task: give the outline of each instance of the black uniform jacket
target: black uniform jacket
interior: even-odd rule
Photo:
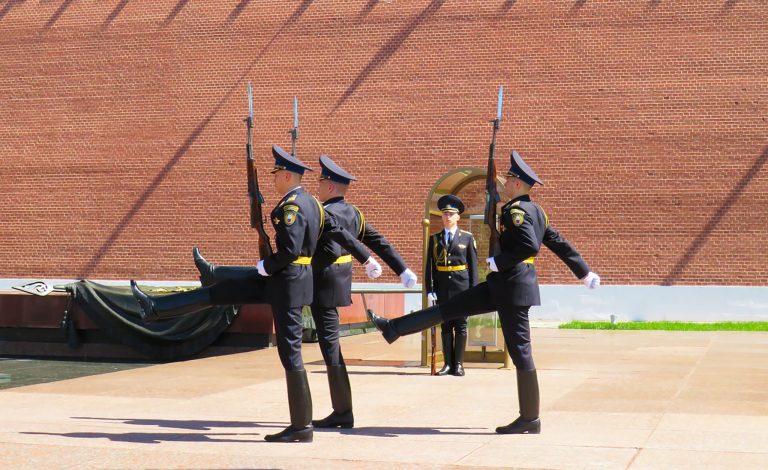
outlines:
[[[314,304],[327,307],[349,306],[351,302],[352,263],[348,262],[349,250],[325,233],[320,238],[317,249],[312,261],[314,280]],[[339,226],[355,236],[366,246],[375,253],[398,275],[407,269],[407,265],[394,247],[366,221],[361,211],[342,197],[336,197],[328,200],[324,203],[325,210],[338,222]]]
[[[501,216],[500,239],[501,253],[493,258],[500,272],[489,274],[487,279],[494,304],[501,306],[527,306],[540,305],[540,295],[534,259],[543,244],[557,255],[579,279],[589,274],[589,267],[582,257],[568,241],[562,238],[559,233],[550,223],[543,209],[537,204],[531,201],[527,194],[513,199],[503,206]]]
[[[313,299],[313,288],[311,259],[315,254],[319,239],[322,235],[342,245],[361,263],[366,261],[371,254],[350,233],[342,229],[332,215],[327,214],[320,202],[300,187],[287,193],[271,213],[271,220],[276,233],[275,238],[277,249],[274,254],[264,260],[264,268],[269,275],[267,287],[267,294],[272,307],[298,307],[311,304]]]
[[[478,284],[477,253],[475,240],[470,232],[457,230],[451,242],[450,246],[446,246],[445,239],[445,230],[441,231],[430,236],[428,243],[427,258],[425,272],[425,284],[427,292],[433,292],[437,294],[438,300],[442,302],[462,291]]]

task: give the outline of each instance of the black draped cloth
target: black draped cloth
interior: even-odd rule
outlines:
[[[192,314],[147,324],[143,323],[139,314],[140,308],[128,286],[107,286],[84,280],[66,286],[74,300],[99,328],[108,336],[151,358],[161,360],[176,360],[197,354],[212,343],[227,329],[238,312],[237,306],[214,306]],[[142,285],[142,290],[152,295],[159,295],[182,292],[193,288],[154,288]]]

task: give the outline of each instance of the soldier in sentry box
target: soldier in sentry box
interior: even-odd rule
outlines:
[[[458,223],[465,208],[463,201],[455,195],[444,195],[437,202],[438,209],[442,212],[443,229],[429,237],[424,285],[428,297],[432,303],[445,303],[448,299],[478,283],[477,248],[472,233],[459,229]],[[435,375],[441,376],[448,375],[465,376],[463,361],[467,340],[467,316],[445,321],[441,325],[444,365]]]

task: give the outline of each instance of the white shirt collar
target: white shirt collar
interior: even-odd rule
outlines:
[[[444,237],[446,237],[448,232],[450,232],[455,238],[456,233],[458,230],[458,226],[457,226],[452,229],[452,230],[444,228]]]

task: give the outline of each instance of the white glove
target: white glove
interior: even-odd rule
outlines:
[[[427,297],[431,304],[433,304],[437,302],[437,297],[436,293],[432,292],[428,292],[427,295]]]
[[[486,258],[486,262],[489,269],[493,272],[497,272],[499,271],[494,259],[494,257],[488,257],[490,258]]]
[[[417,281],[417,276],[408,268],[400,274],[400,278],[402,283],[404,287],[409,288],[414,287]]]
[[[600,276],[595,273],[590,271],[585,277],[581,279],[585,286],[590,289],[596,289],[600,284]]]
[[[266,272],[266,271],[264,267],[264,260],[260,260],[257,264],[257,269],[258,273],[265,277],[270,275]]]
[[[369,257],[364,264],[365,271],[369,278],[370,279],[375,279],[379,277],[382,273],[382,268],[380,264],[373,257]]]

